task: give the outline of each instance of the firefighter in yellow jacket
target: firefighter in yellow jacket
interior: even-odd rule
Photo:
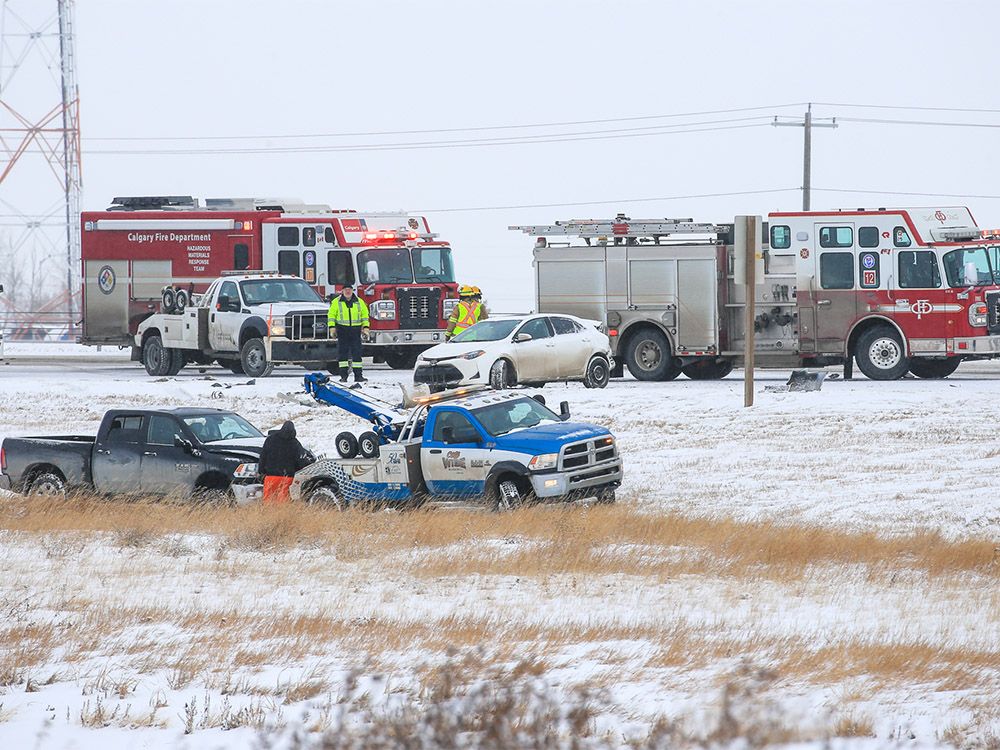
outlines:
[[[481,320],[488,319],[488,313],[481,301],[482,294],[478,287],[465,285],[459,289],[459,302],[455,307],[449,319],[445,335],[447,341]]]
[[[367,382],[362,373],[362,334],[367,335],[370,327],[369,310],[365,301],[356,295],[351,285],[343,287],[340,294],[332,299],[328,314],[328,328],[335,328],[338,342],[339,373],[341,382],[347,382],[349,371],[352,367],[355,383]]]

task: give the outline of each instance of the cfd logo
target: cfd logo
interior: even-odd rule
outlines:
[[[918,300],[910,306],[910,310],[917,316],[918,320],[921,319],[923,314],[930,314],[933,310],[933,305],[928,300],[924,299],[925,300]]]

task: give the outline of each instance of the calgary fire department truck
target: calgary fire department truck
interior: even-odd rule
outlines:
[[[83,305],[83,344],[131,346],[140,321],[159,309],[163,287],[174,286],[199,294],[223,272],[261,270],[299,276],[325,296],[336,293],[346,284],[354,284],[371,309],[371,333],[364,352],[396,368],[411,368],[420,351],[443,341],[446,323],[458,298],[450,246],[430,232],[426,218],[402,213],[360,213],[290,200],[262,199],[197,199],[177,197],[117,197],[106,211],[82,213]]]
[[[942,378],[952,374],[962,360],[1000,357],[1000,233],[981,231],[966,207],[771,213],[763,227],[763,269],[755,287],[755,358],[760,367],[843,365],[849,378],[854,360],[867,377],[879,380],[899,379],[908,372],[922,378]],[[509,227],[537,237],[534,253],[537,310],[606,320],[615,358],[640,380],[671,380],[682,372],[692,379],[719,379],[742,364],[746,287],[734,279],[733,224],[699,224],[688,220],[633,220],[621,215],[612,220],[572,220],[549,225]]]

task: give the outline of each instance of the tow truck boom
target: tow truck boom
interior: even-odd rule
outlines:
[[[338,386],[330,382],[329,376],[321,373],[309,373],[304,376],[305,391],[318,401],[344,410],[373,424],[375,432],[383,444],[387,443],[398,438],[400,428],[407,417],[402,411],[388,404]]]

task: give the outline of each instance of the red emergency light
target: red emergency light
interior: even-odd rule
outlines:
[[[364,242],[389,242],[403,240],[409,240],[414,241],[420,238],[419,233],[414,231],[406,232],[400,230],[396,231],[386,231],[368,232],[364,233],[363,238]]]

